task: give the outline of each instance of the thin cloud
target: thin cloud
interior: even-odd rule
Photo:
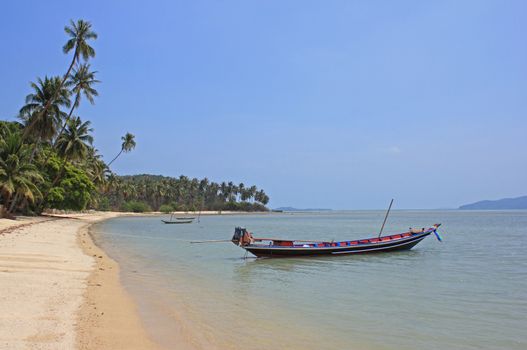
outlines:
[[[391,146],[386,149],[386,151],[387,153],[392,154],[400,154],[402,152],[400,148],[397,146]]]

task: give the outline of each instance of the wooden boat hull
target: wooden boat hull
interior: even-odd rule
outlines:
[[[185,220],[173,221],[161,220],[163,223],[168,224],[187,224],[192,223],[192,220]]]
[[[375,253],[396,251],[403,250],[408,250],[412,248],[434,231],[426,231],[416,234],[412,234],[408,237],[387,241],[383,241],[375,243],[367,243],[354,245],[314,247],[303,247],[295,246],[291,247],[283,246],[248,245],[242,247],[257,257],[283,257],[306,256],[335,255],[344,255],[364,253]]]

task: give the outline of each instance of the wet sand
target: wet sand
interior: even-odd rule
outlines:
[[[136,306],[131,298],[121,285],[120,281],[118,264],[107,256],[105,252],[95,245],[89,233],[89,227],[83,227],[79,233],[78,241],[85,254],[91,256],[95,261],[95,265],[88,279],[88,287],[84,295],[84,302],[80,308],[77,329],[77,344],[79,349],[160,349],[149,337],[141,324]]]

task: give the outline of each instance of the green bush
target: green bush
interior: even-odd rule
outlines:
[[[82,210],[86,209],[87,205],[91,200],[96,189],[92,182],[84,171],[69,163],[64,166],[62,170],[62,178],[56,186],[50,189],[48,200],[48,206],[52,208],[68,210]]]
[[[151,208],[146,203],[138,201],[132,200],[122,204],[121,209],[121,211],[130,212],[147,212],[151,211]]]
[[[222,209],[224,210],[231,211],[236,211],[240,210],[240,204],[236,202],[232,201],[230,201],[224,204]]]
[[[263,205],[259,203],[241,202],[237,202],[229,201],[231,202],[224,203],[218,206],[214,206],[214,210],[237,211],[253,212],[268,211],[268,209]]]
[[[169,213],[174,211],[174,208],[169,204],[164,204],[160,206],[159,211],[165,213]]]
[[[101,211],[109,211],[110,209],[110,202],[108,198],[107,197],[104,197],[100,198],[97,204],[97,209]]]

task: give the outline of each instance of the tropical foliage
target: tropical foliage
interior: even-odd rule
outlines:
[[[196,178],[191,179],[185,176],[177,178],[154,175],[135,175],[133,176],[111,176],[107,182],[112,183],[104,193],[104,197],[108,199],[108,207],[115,210],[122,209],[124,204],[131,202],[139,202],[144,203],[154,210],[165,212],[175,211],[224,210],[258,211],[266,210],[265,206],[270,199],[263,190],[258,190],[256,186],[245,187],[243,183],[236,185],[231,182],[214,183],[205,178],[200,180]]]
[[[121,139],[121,148],[115,157],[107,164],[94,146],[93,130],[89,121],[73,114],[84,99],[93,105],[98,94],[96,87],[100,82],[88,62],[96,53],[91,44],[97,37],[89,21],[77,20],[71,22],[64,30],[68,37],[62,52],[73,55],[65,74],[58,76],[43,76],[30,84],[31,89],[18,113],[19,122],[0,121],[0,209],[0,213],[38,213],[47,208],[71,210],[83,210],[89,208],[104,210],[146,211],[159,210],[166,212],[178,210],[265,210],[269,199],[263,190],[258,190],[255,186],[247,187],[243,184],[236,185],[231,182],[218,184],[207,179],[190,179],[184,176],[177,178],[147,175],[129,176],[117,176],[108,167],[124,153],[132,151],[136,146],[135,136],[127,132]]]
[[[33,204],[37,198],[42,196],[38,186],[43,180],[42,176],[35,166],[30,161],[32,151],[29,144],[23,144],[22,133],[13,125],[7,125],[3,123],[0,130],[0,194],[4,205],[11,213],[16,207],[15,197],[25,204]]]

